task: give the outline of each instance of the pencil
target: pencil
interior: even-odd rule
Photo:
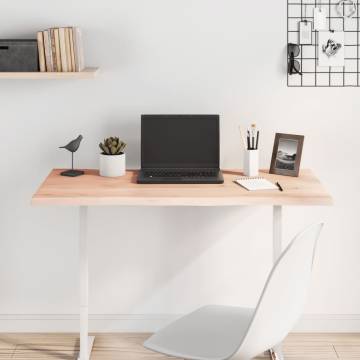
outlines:
[[[256,124],[251,124],[251,149],[254,150],[256,149],[255,144],[255,138]]]
[[[240,124],[238,127],[240,134],[241,140],[244,148],[246,151],[246,143],[243,132]]]

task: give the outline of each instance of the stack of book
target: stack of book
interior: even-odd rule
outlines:
[[[60,28],[51,28],[37,33],[40,71],[43,72],[81,72],[84,68],[84,58],[81,34],[80,28],[74,27],[62,27]]]

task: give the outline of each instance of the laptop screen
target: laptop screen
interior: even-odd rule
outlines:
[[[142,168],[219,168],[219,115],[142,115],[141,122],[141,162]]]

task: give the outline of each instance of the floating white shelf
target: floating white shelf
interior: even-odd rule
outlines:
[[[97,75],[99,68],[93,67],[86,67],[83,71],[79,72],[0,72],[0,79],[35,79],[33,80],[40,79],[38,80],[45,79],[92,79]]]

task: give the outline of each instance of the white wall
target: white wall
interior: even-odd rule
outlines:
[[[0,306],[1,330],[44,329],[43,319],[51,330],[67,330],[78,309],[77,209],[73,208],[31,208],[31,195],[52,167],[68,167],[70,156],[56,147],[81,133],[85,139],[75,159],[81,167],[97,167],[98,143],[105,135],[120,135],[128,144],[128,167],[139,167],[139,143],[140,113],[221,113],[222,163],[223,168],[240,167],[242,163],[237,124],[255,122],[263,129],[261,141],[261,162],[263,167],[269,166],[275,131],[302,134],[306,136],[302,166],[314,169],[334,197],[336,204],[333,208],[285,208],[285,236],[287,240],[306,225],[324,219],[326,224],[319,248],[311,294],[305,313],[316,314],[318,319],[344,319],[343,323],[332,323],[335,327],[360,325],[359,255],[360,251],[358,216],[360,210],[358,148],[360,106],[358,100],[360,89],[314,88],[286,88],[286,3],[282,1],[247,2],[236,0],[127,0],[27,1],[15,0],[2,4],[0,18],[2,38],[31,37],[38,30],[53,26],[77,24],[83,29],[87,63],[101,67],[98,79],[81,81],[0,81],[0,141],[1,145],[0,208]],[[90,313],[95,314],[93,328],[99,330],[119,327],[141,329],[208,303],[218,303],[254,306],[271,265],[271,208],[146,208],[90,208]],[[315,327],[312,316],[303,327]],[[56,318],[69,320],[66,326]],[[150,322],[135,322],[139,318]]]

